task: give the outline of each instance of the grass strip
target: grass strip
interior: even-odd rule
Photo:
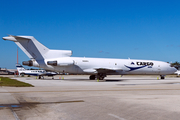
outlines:
[[[13,79],[6,77],[0,77],[0,86],[4,86],[17,87],[35,87],[33,85],[26,83]]]

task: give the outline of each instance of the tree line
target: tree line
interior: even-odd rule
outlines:
[[[171,63],[171,66],[176,68],[176,69],[180,68],[180,62],[176,61],[177,62]]]

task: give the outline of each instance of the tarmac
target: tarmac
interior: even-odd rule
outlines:
[[[173,76],[168,76],[163,80],[156,79],[160,76],[148,75],[149,76],[130,75],[121,77],[117,75],[115,76],[108,76],[102,81],[92,80],[88,80],[89,76],[85,75],[59,75],[54,77],[56,79],[51,79],[51,77],[46,77],[43,79],[36,79],[36,77],[20,77],[8,76],[16,79],[33,85],[36,87],[0,87],[0,120],[180,120],[180,78]]]

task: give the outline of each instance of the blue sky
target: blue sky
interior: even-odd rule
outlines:
[[[4,1],[0,0],[0,37],[8,36],[6,34],[19,35],[28,35],[33,36],[44,45],[51,49],[72,50],[73,52],[73,57],[97,57],[101,58],[144,59],[157,60],[171,62],[180,61],[180,6],[180,1],[173,0],[42,0],[44,1],[36,0],[8,0]],[[1,39],[0,44],[1,57],[0,58],[0,67],[15,68],[17,47],[15,43],[9,41],[5,41]],[[30,60],[19,48],[19,62]]]

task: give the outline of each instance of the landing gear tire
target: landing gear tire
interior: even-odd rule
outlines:
[[[92,75],[88,78],[91,80],[95,80],[96,76],[94,75]]]
[[[19,74],[22,76],[20,77],[24,77],[25,74],[23,73]]]
[[[101,76],[100,75],[99,80],[103,80],[105,78]]]
[[[165,79],[165,76],[164,75],[160,75],[161,80],[162,79]]]
[[[41,76],[39,76],[39,79],[41,79]]]

